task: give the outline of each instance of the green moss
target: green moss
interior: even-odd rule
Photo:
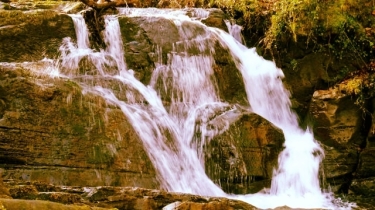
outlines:
[[[79,134],[84,135],[86,132],[85,126],[81,124],[75,124],[72,126],[72,130],[73,134]]]
[[[114,160],[114,156],[111,153],[107,148],[106,146],[101,144],[102,145],[97,145],[93,146],[91,152],[89,152],[89,155],[88,162],[92,164],[112,164]]]
[[[71,80],[67,80],[65,83],[65,85],[71,88],[78,89],[76,90],[81,90],[81,88],[76,82]]]
[[[66,108],[64,107],[60,107],[60,114],[63,118],[64,117],[68,116],[68,112]]]
[[[0,28],[1,26],[12,25],[18,25],[23,24],[28,25],[26,24],[36,25],[40,25],[42,24],[44,20],[53,18],[57,15],[55,11],[50,10],[38,11],[30,11],[10,10],[0,10]]]

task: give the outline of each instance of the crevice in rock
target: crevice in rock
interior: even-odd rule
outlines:
[[[27,161],[19,159],[14,157],[2,156],[0,156],[0,166],[1,166],[1,164],[7,165],[11,164],[14,165],[12,164],[19,165],[25,165]],[[4,168],[4,167],[0,167],[2,168]]]
[[[20,128],[13,127],[1,126],[0,125],[0,130],[12,131],[11,130],[22,132],[30,132],[42,134],[57,135],[55,134],[60,135],[58,134],[62,135],[72,136],[76,135],[72,133],[59,132],[53,133],[55,132],[50,132],[35,130]]]
[[[50,134],[50,132],[40,131],[37,130],[23,129],[13,127],[1,126],[0,125],[0,129],[7,130],[16,130],[22,132],[22,131],[31,132],[45,134]]]
[[[4,162],[4,161],[0,155],[0,168],[8,170],[11,169],[15,169],[13,170],[20,169],[26,169],[35,170],[48,169],[53,170],[60,169],[69,170],[67,169],[80,170],[107,170],[105,171],[109,170],[103,167],[99,167],[95,166],[96,167],[91,167],[85,166],[87,167],[79,166],[75,166],[73,167],[65,165],[53,164],[50,165],[46,164],[28,164],[23,160],[13,158],[12,162]],[[129,170],[123,169],[111,169],[110,172],[124,173],[137,175],[140,172],[136,171]],[[148,174],[147,172],[143,172],[144,174]]]
[[[347,182],[342,185],[339,190],[338,193],[348,194],[349,190],[350,187],[354,179],[358,178],[357,176],[357,172],[359,168],[360,164],[360,158],[362,151],[366,148],[367,144],[368,132],[369,134],[373,121],[371,112],[372,114],[375,108],[371,103],[367,103],[366,110],[367,108],[368,112],[364,112],[363,129],[361,129],[361,136],[363,137],[363,141],[358,145],[357,152],[356,163],[351,174],[349,174],[347,178]]]
[[[83,11],[83,16],[84,18],[89,31],[89,38],[91,46],[91,48],[98,50],[101,49],[105,49],[106,45],[103,38],[102,33],[102,32],[105,28],[105,24],[103,16],[103,10],[90,9]]]

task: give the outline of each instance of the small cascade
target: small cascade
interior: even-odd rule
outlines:
[[[225,19],[225,23],[228,29],[229,34],[233,36],[236,40],[242,44],[243,44],[243,38],[241,32],[243,28],[241,28],[243,27],[236,24],[232,22],[234,21],[226,20]]]
[[[146,86],[136,79],[126,65],[120,28],[117,17],[109,15],[105,16],[105,28],[103,35],[107,47],[98,51],[89,48],[87,30],[81,21],[81,15],[72,15],[76,27],[77,45],[69,38],[65,38],[61,47],[60,74],[80,83],[84,93],[98,95],[105,99],[108,104],[119,107],[130,122],[140,138],[157,172],[158,180],[165,190],[209,196],[222,196],[242,200],[263,209],[287,205],[294,208],[337,208],[332,197],[320,189],[318,177],[319,165],[324,156],[324,152],[314,138],[311,132],[299,128],[297,118],[290,108],[289,93],[282,84],[283,72],[272,62],[264,59],[255,53],[255,49],[249,49],[240,43],[241,37],[234,39],[239,30],[230,29],[232,36],[218,29],[206,27],[198,21],[194,21],[186,15],[186,10],[146,10],[125,8],[121,13],[131,16],[143,15],[148,16],[160,16],[171,19],[178,29],[182,41],[175,43],[172,51],[168,53],[167,63],[163,63],[161,58],[156,62],[150,84]],[[223,132],[241,115],[236,106],[222,101],[218,95],[217,85],[213,77],[213,47],[216,40],[229,49],[243,77],[251,110],[263,117],[281,129],[285,136],[285,150],[280,154],[278,167],[275,169],[271,188],[256,194],[235,196],[226,194],[207,177],[204,168],[204,145],[215,136]],[[120,94],[100,80],[116,82],[124,94]],[[200,19],[206,14],[198,11],[197,15]],[[156,47],[157,53],[161,53],[161,48]]]
[[[122,37],[121,35],[119,21],[118,23],[117,17],[111,16],[106,16],[108,17],[105,19],[105,23],[104,40],[107,47],[106,49],[106,53],[114,58],[117,64],[117,69],[118,67],[119,72],[123,72],[127,70],[126,64],[124,60],[124,55]],[[116,40],[115,42],[112,40]]]
[[[69,77],[80,76],[83,74],[88,75],[115,75],[127,68],[124,60],[123,48],[120,29],[117,19],[113,16],[108,16],[105,20],[105,30],[101,33],[104,33],[105,41],[108,46],[105,50],[101,49],[99,52],[89,48],[88,30],[83,17],[81,14],[70,15],[74,21],[77,37],[77,45],[72,41],[70,37],[64,38],[63,43],[60,48],[61,56],[61,73]],[[112,43],[112,40],[118,40],[118,42]]]
[[[84,19],[82,15],[78,14],[70,14],[69,16],[71,17],[74,23],[75,30],[77,37],[77,47],[80,49],[89,49],[90,44],[89,43],[89,33]]]

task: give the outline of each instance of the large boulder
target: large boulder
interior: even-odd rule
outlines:
[[[283,70],[285,75],[285,80],[286,84],[292,95],[293,108],[295,109],[301,118],[304,118],[309,108],[309,103],[315,90],[321,87],[323,83],[327,82],[329,79],[326,69],[330,62],[330,58],[323,54],[319,53],[304,54],[304,51],[296,47],[292,48],[297,43],[292,43],[290,48],[292,52],[290,53],[294,59],[288,64],[284,64],[287,66],[283,66]]]
[[[34,10],[30,11],[10,10],[0,10],[0,61],[5,62],[12,62],[35,61],[40,60],[46,57],[53,58],[57,57],[59,47],[63,38],[66,37],[70,37],[75,38],[75,31],[72,19],[66,14],[60,14],[59,12],[51,10]]]
[[[207,145],[206,158],[206,170],[211,179],[220,184],[223,189],[231,193],[255,193],[266,187],[270,187],[270,181],[273,174],[273,170],[277,165],[278,155],[282,148],[284,141],[284,137],[282,131],[260,116],[256,114],[243,114],[236,123],[232,124],[226,132],[216,137]]]
[[[350,184],[352,174],[356,169],[358,161],[358,156],[361,146],[365,140],[365,138],[362,132],[363,119],[360,108],[353,100],[351,96],[340,90],[339,86],[326,90],[321,90],[315,91],[310,104],[308,120],[312,125],[315,137],[322,145],[325,151],[325,158],[323,161],[324,174],[333,189],[345,192]]]
[[[372,117],[369,131],[367,137],[365,145],[360,154],[359,157],[358,167],[355,174],[355,179],[351,185],[350,190],[356,194],[368,196],[374,196],[375,194],[374,188],[375,184],[375,121]],[[371,116],[375,116],[374,113],[375,103],[375,99],[371,99],[370,102],[369,108],[371,112]]]
[[[96,186],[100,185],[135,186],[152,188],[157,186],[154,169],[145,152],[142,144],[137,135],[120,109],[113,107],[107,106],[103,99],[97,96],[88,94],[83,95],[81,88],[74,82],[68,79],[36,78],[28,70],[0,67],[0,74],[0,133],[0,162],[4,178],[28,181],[39,180],[55,184]]]

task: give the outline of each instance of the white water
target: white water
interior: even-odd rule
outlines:
[[[74,23],[75,30],[77,38],[77,45],[78,49],[89,49],[89,44],[90,46],[89,39],[89,33],[85,23],[85,21],[82,15],[76,14],[70,14]]]
[[[242,44],[243,44],[243,39],[242,34],[241,32],[243,28],[241,28],[243,27],[236,24],[229,20],[225,20],[225,23],[228,29],[229,34],[235,38],[236,40]]]
[[[198,24],[205,32],[193,38],[192,31],[186,31],[182,26],[184,21],[192,22],[188,17],[176,12],[177,15],[168,16],[179,28],[181,37],[188,40],[176,44],[174,52],[169,53],[168,64],[156,63],[150,86],[143,85],[126,68],[118,21],[115,16],[106,16],[106,29],[104,33],[107,49],[96,53],[82,44],[74,45],[70,39],[65,39],[62,46],[61,73],[73,79],[80,76],[79,65],[82,58],[87,58],[93,65],[97,72],[92,74],[116,81],[124,85],[128,91],[126,100],[119,100],[111,89],[97,85],[93,86],[87,82],[80,81],[85,93],[96,94],[106,99],[108,103],[120,107],[131,123],[141,139],[158,174],[158,178],[163,188],[169,191],[182,192],[210,196],[223,196],[243,200],[263,209],[286,205],[295,208],[345,208],[333,205],[334,200],[329,194],[323,193],[319,186],[318,174],[320,162],[324,156],[324,152],[309,131],[304,131],[299,128],[296,116],[290,109],[289,93],[285,89],[282,83],[283,72],[272,62],[267,61],[256,54],[255,49],[249,49],[225,32]],[[283,130],[285,137],[285,150],[280,154],[278,167],[274,172],[271,188],[253,195],[227,195],[207,177],[204,170],[203,145],[213,137],[227,129],[230,123],[236,120],[239,115],[236,107],[220,101],[216,91],[216,84],[211,78],[213,74],[212,66],[214,62],[210,49],[214,37],[230,50],[244,79],[249,102],[252,110]],[[185,49],[196,44],[202,52],[210,52],[197,55],[189,55]],[[85,43],[85,37],[83,29],[77,31],[77,43]],[[171,105],[164,107],[160,95],[169,95]],[[224,119],[221,124],[211,124],[217,118]],[[200,137],[194,136],[197,131],[201,133]]]

